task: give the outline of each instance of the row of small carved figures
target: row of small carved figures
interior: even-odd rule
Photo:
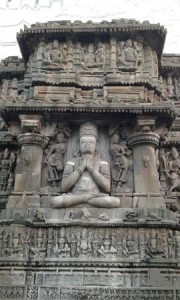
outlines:
[[[34,257],[64,258],[69,257],[99,257],[104,258],[109,257],[146,259],[144,258],[180,258],[180,233],[176,231],[174,234],[171,230],[168,231],[164,230],[153,230],[139,231],[139,235],[136,231],[130,229],[127,231],[122,233],[113,231],[111,234],[107,229],[103,232],[99,232],[88,230],[85,228],[81,230],[66,230],[62,227],[59,232],[51,228],[47,231],[42,229],[34,230],[31,233],[29,228],[25,233],[12,232],[7,230],[1,231],[0,238],[0,253],[1,257],[11,257],[28,258],[29,256]]]
[[[32,54],[28,62],[28,67],[31,67],[31,62],[36,65],[37,68],[45,67],[60,68],[64,70],[71,69],[73,68],[73,61],[78,61],[75,63],[82,66],[80,67],[84,69],[93,68],[102,68],[106,65],[106,60],[109,61],[111,56],[110,54],[109,45],[103,43],[99,41],[96,45],[92,43],[83,45],[79,42],[75,45],[70,41],[66,43],[59,43],[59,41],[55,39],[52,43],[46,44],[43,42],[40,43],[36,53],[33,58]],[[143,45],[135,41],[129,39],[126,41],[122,41],[117,44],[117,61],[119,65],[125,68],[133,67],[135,68],[142,63],[143,55]],[[108,50],[108,58],[106,57]]]
[[[33,287],[29,287],[27,291],[28,299],[37,299],[38,295],[38,288],[39,290],[40,299],[51,300],[59,299],[85,300],[83,299],[94,300],[100,299],[107,300],[119,300],[124,299],[122,300],[136,299],[140,299],[155,300],[164,299],[169,300],[173,299],[173,290],[139,290],[141,289],[136,290],[132,290],[108,289],[70,289],[72,290],[66,289],[62,290],[56,287],[37,287],[31,286]],[[24,299],[25,291],[24,287],[20,286],[0,286],[0,299]],[[180,296],[179,292],[177,290],[176,296]]]
[[[138,299],[145,299],[149,300],[153,299],[154,300],[165,299],[169,300],[174,299],[180,299],[178,298],[173,298],[173,291],[169,290],[121,290],[117,289],[113,290],[109,289],[103,290],[90,290],[92,289],[84,290],[82,289],[78,291],[73,289],[70,291],[60,293],[60,289],[52,287],[44,287],[40,289],[40,297],[44,297],[42,298],[48,300],[58,299],[62,299],[67,300],[65,299],[79,300],[83,299],[95,300],[99,299],[108,300],[110,299],[115,300]],[[0,293],[1,299],[24,299],[24,287],[1,287]],[[31,296],[38,296],[38,288],[34,289],[34,287],[29,287],[27,292],[29,299],[35,299]],[[179,297],[180,295],[177,290],[176,296]],[[61,297],[60,294],[61,293]]]
[[[0,286],[0,299],[15,299],[17,300],[24,299],[24,296],[25,292],[24,287],[18,286]]]
[[[89,289],[87,290],[83,289],[78,291],[78,290],[74,291],[73,288],[68,294],[64,293],[63,295],[63,299],[66,300],[82,300],[86,299],[91,300],[95,300],[99,299],[106,300],[127,300],[131,299],[134,300],[138,299],[147,300],[157,300],[162,299],[169,300],[174,299],[173,296],[173,291],[169,290],[139,290],[141,289],[135,290],[129,290],[109,289],[103,290]],[[176,298],[177,300],[180,298]],[[178,292],[177,295],[178,297]],[[45,298],[48,299],[50,298]]]

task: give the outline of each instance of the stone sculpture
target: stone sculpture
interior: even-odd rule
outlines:
[[[129,176],[130,168],[130,164],[129,157],[131,152],[130,151],[127,147],[128,146],[123,146],[120,142],[120,138],[118,133],[114,133],[111,138],[111,142],[110,149],[112,156],[113,160],[112,173],[112,180],[114,187],[116,193],[123,191],[123,187],[127,182]]]
[[[0,239],[0,299],[37,300],[82,300],[87,299],[120,300],[125,299],[180,300],[180,294],[180,158],[179,154],[180,138],[180,55],[162,54],[166,32],[163,26],[145,21],[141,23],[132,19],[120,19],[109,22],[53,21],[34,24],[21,30],[17,37],[23,59],[13,56],[5,59],[0,62]]]
[[[168,152],[165,154],[161,154],[161,157],[164,169],[164,172],[167,179],[170,191],[176,191],[180,190],[180,177],[179,179],[180,173],[180,161],[179,154],[176,148],[176,147],[173,146],[170,152]]]
[[[11,156],[8,148],[6,148],[2,156],[0,164],[0,191],[9,191],[12,189],[14,178],[13,174],[13,170],[15,163],[15,158],[14,153],[11,153]]]
[[[118,53],[118,61],[119,69],[135,69],[142,63],[142,53],[139,58],[139,55],[140,49],[135,41],[133,44],[133,40],[129,39],[125,41],[121,41],[119,44]]]
[[[53,185],[51,186],[56,186],[56,183],[60,181],[62,179],[62,175],[64,168],[64,155],[66,151],[67,145],[67,140],[64,133],[63,132],[57,134],[56,139],[57,143],[51,146],[49,151],[44,161],[47,166],[47,180]]]
[[[61,208],[74,206],[80,204],[88,204],[92,206],[99,207],[111,208],[120,206],[120,202],[119,198],[114,197],[107,195],[110,191],[110,171],[109,167],[108,162],[101,159],[100,155],[96,153],[96,149],[98,136],[98,130],[95,124],[89,122],[81,125],[79,134],[80,140],[80,155],[72,161],[67,162],[64,171],[62,179],[62,190],[64,193],[63,195],[52,198],[51,202],[53,207],[57,207]],[[68,192],[71,192],[71,194],[64,194]]]

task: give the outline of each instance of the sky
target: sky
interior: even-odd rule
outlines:
[[[180,54],[180,0],[101,0],[0,0],[0,59],[6,58],[8,56],[16,55],[22,57],[16,39],[16,33],[23,29],[24,25],[30,27],[31,24],[38,22],[46,22],[50,20],[80,20],[85,21],[89,20],[98,21],[125,18],[132,18],[141,21],[148,20],[152,23],[159,23],[167,29],[167,35],[164,49],[164,53],[171,53]]]

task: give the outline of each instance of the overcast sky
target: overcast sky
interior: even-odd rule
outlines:
[[[0,60],[10,55],[16,55],[21,56],[16,39],[16,34],[25,24],[29,26],[34,23],[39,22],[45,22],[49,20],[79,20],[86,21],[90,19],[96,21],[117,19],[120,18],[133,18],[141,21],[148,20],[152,23],[159,23],[167,28],[168,31],[165,44],[164,53],[180,53],[180,0],[101,0],[0,0]]]

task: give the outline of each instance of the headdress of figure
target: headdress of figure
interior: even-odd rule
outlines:
[[[98,137],[98,131],[97,127],[94,123],[88,122],[83,124],[80,127],[80,133],[79,131],[80,138],[84,136],[94,136],[96,139],[97,141]]]
[[[96,140],[96,155],[100,154],[99,153],[98,135],[98,129],[96,125],[97,124],[95,124],[91,122],[87,122],[85,123],[80,126],[79,133],[79,138],[83,137],[84,136],[90,136],[95,138]],[[79,156],[79,153],[78,154]]]
[[[172,147],[172,155],[174,158],[178,158],[179,156],[177,149],[174,147]]]
[[[9,151],[7,147],[4,151],[4,157],[8,157],[9,155]]]

